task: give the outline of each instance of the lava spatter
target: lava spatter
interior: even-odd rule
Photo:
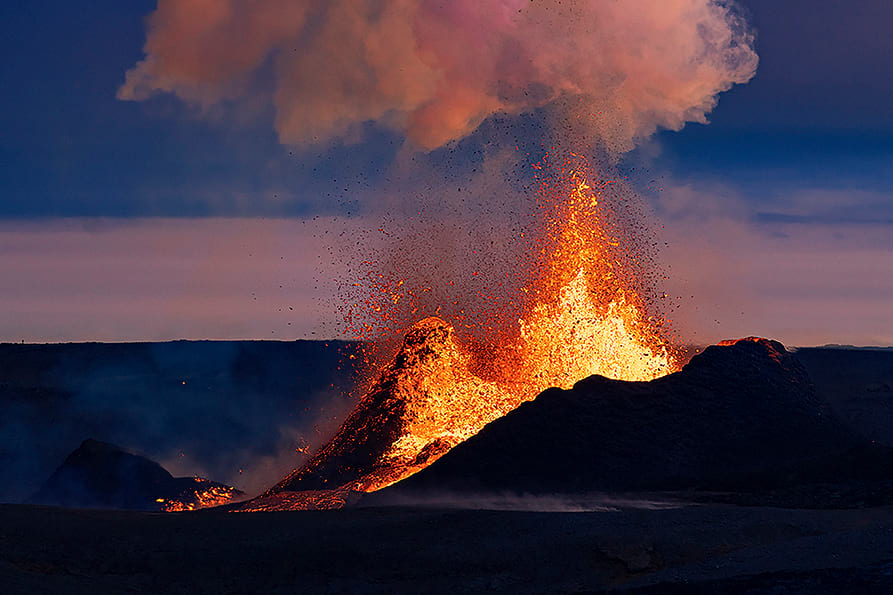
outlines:
[[[538,253],[532,256],[528,266],[529,281],[516,298],[522,303],[521,314],[508,326],[504,316],[471,339],[457,335],[455,324],[438,317],[423,318],[408,329],[392,361],[384,367],[336,435],[309,460],[245,509],[256,510],[331,507],[347,501],[349,492],[372,492],[392,484],[424,468],[459,443],[552,385],[567,388],[582,378],[595,374],[623,380],[650,380],[677,370],[680,366],[670,344],[661,335],[661,320],[647,312],[645,300],[637,288],[636,267],[630,264],[636,248],[625,244],[621,233],[612,233],[611,215],[600,202],[600,194],[586,180],[580,169],[566,168],[556,184],[544,185],[544,237]],[[414,313],[420,310],[402,281],[395,286],[376,280],[375,291],[397,289],[401,299],[369,298],[368,304],[399,304]],[[375,310],[390,323],[398,319],[393,310]],[[468,318],[460,315],[454,320],[467,327]],[[326,491],[339,497],[320,498]]]

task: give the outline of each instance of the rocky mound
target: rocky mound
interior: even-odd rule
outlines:
[[[159,464],[145,457],[127,452],[115,445],[88,438],[75,450],[30,499],[28,503],[69,507],[138,510],[188,510],[221,504],[243,495],[241,491],[229,486],[198,477],[174,477]]]
[[[408,331],[396,356],[330,441],[305,464],[268,491],[265,496],[289,492],[314,492],[318,490],[339,489],[366,491],[395,482],[429,463],[489,422],[515,407],[519,399],[500,391],[495,384],[479,378],[469,371],[467,357],[456,344],[452,326],[432,316],[418,322]]]
[[[788,473],[804,465],[841,456],[863,442],[840,423],[816,393],[801,363],[778,342],[759,338],[749,338],[709,347],[677,373],[648,382],[623,382],[595,376],[580,381],[570,390],[550,389],[494,422],[417,474],[384,491],[393,494],[432,491],[467,492],[503,491],[541,493],[671,489],[732,489],[755,478]]]

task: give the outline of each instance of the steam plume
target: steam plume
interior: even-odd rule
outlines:
[[[719,93],[754,76],[757,60],[750,33],[728,3],[718,0],[449,0],[159,0],[157,10],[149,17],[144,59],[129,70],[117,97],[128,100],[142,100],[157,92],[168,92],[203,107],[238,99],[270,99],[275,107],[275,125],[282,143],[295,144],[353,138],[369,120],[399,131],[422,148],[432,149],[468,134],[494,113],[517,114],[544,107],[559,121],[571,118],[574,130],[584,130],[612,150],[623,151],[659,127],[678,129],[689,121],[704,121]]]

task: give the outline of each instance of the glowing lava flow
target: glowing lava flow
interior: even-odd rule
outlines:
[[[203,478],[194,476],[195,486],[180,493],[177,498],[167,500],[160,498],[156,500],[164,512],[171,512],[190,511],[227,504],[245,494],[239,490],[230,486],[215,483]]]
[[[593,373],[624,380],[646,381],[678,370],[678,363],[660,332],[659,320],[647,315],[642,297],[634,290],[624,259],[622,242],[607,233],[598,195],[578,173],[571,172],[568,183],[561,187],[566,199],[554,202],[555,212],[547,218],[544,258],[529,287],[523,290],[528,303],[516,327],[484,344],[459,341],[452,326],[436,316],[419,321],[408,330],[393,361],[386,366],[333,438],[302,466],[243,510],[342,506],[351,491],[370,492],[386,487],[429,465],[455,445],[479,432],[482,428],[552,386],[567,388]],[[340,494],[336,499],[319,499],[325,491]]]
[[[656,318],[647,316],[640,296],[628,286],[621,257],[617,253],[620,242],[606,234],[601,219],[597,195],[585,181],[573,173],[570,194],[557,216],[550,220],[549,240],[554,248],[539,278],[539,293],[528,313],[520,321],[520,350],[523,354],[523,371],[539,390],[552,386],[568,388],[580,379],[596,374],[620,380],[647,381],[679,369],[665,342],[659,335]]]

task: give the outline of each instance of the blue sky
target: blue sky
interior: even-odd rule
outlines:
[[[6,82],[1,101],[0,217],[143,216],[239,216],[303,214],[332,209],[332,201],[320,200],[334,178],[351,188],[361,180],[374,179],[393,157],[401,138],[375,129],[360,146],[323,146],[299,151],[279,144],[272,127],[272,110],[263,108],[239,121],[230,114],[198,116],[193,109],[167,96],[140,103],[118,101],[114,95],[127,69],[143,56],[144,17],[154,9],[154,1],[99,1],[79,5],[58,1],[4,5],[0,10],[2,26],[0,78]],[[893,15],[893,8],[881,0],[814,1],[806,11],[802,2],[751,0],[743,3],[756,30],[760,65],[755,79],[722,95],[709,126],[689,125],[680,132],[664,132],[657,137],[663,153],[649,165],[657,173],[669,172],[678,179],[712,177],[746,190],[755,201],[773,201],[788,190],[809,185],[830,188],[890,189],[893,185],[893,82],[888,65],[893,54],[893,37],[885,30]],[[235,201],[228,193],[256,195],[252,201]],[[291,198],[277,202],[269,200],[280,188]],[[892,206],[880,217],[893,218]]]
[[[0,76],[4,90],[0,97],[0,225],[6,234],[43,233],[101,217],[145,226],[147,218],[307,218],[358,213],[388,172],[403,138],[369,123],[362,141],[348,146],[340,142],[299,148],[280,145],[273,129],[273,108],[261,104],[250,110],[213,110],[203,113],[167,95],[140,102],[119,101],[114,96],[126,73],[143,55],[144,19],[155,7],[155,2],[106,0],[84,3],[49,1],[3,4],[0,8]],[[801,254],[829,248],[808,238],[838,233],[855,258],[879,259],[865,270],[866,277],[889,275],[893,210],[893,39],[888,30],[893,6],[883,0],[745,1],[741,2],[756,31],[760,63],[755,79],[722,95],[708,125],[689,124],[680,132],[662,132],[625,157],[623,164],[670,227],[677,220],[678,237],[685,237],[687,210],[679,207],[683,191],[699,196],[723,222],[739,225],[743,238],[787,238]],[[888,327],[874,335],[826,325],[827,332],[808,334],[806,318],[796,327],[768,326],[763,330],[784,334],[801,343],[830,341],[838,335],[857,342],[893,341],[893,319],[849,323],[851,328]],[[425,157],[444,175],[460,176],[476,163],[482,145],[495,125],[491,122],[469,140]],[[99,337],[116,339],[178,337],[175,321],[161,334],[130,323]],[[0,339],[16,340],[40,314],[32,309],[0,321]],[[269,336],[268,327],[284,325],[271,314],[263,328],[237,324],[228,337]],[[76,326],[56,337],[47,328],[26,336],[39,340],[97,338]],[[889,287],[862,283],[876,305],[892,297]],[[6,260],[25,258],[22,245],[9,234]],[[846,295],[814,314],[826,321],[837,308],[845,309]],[[774,275],[757,260],[766,255],[754,250],[753,275]],[[723,301],[699,282],[691,281],[710,303]],[[190,339],[214,335],[200,324],[187,332]],[[19,270],[11,283],[29,285],[32,279]],[[298,331],[281,331],[308,335],[317,322],[308,322]],[[50,277],[52,256],[42,255],[41,265]],[[755,316],[746,322],[757,328],[768,318]],[[750,327],[723,323],[730,334]],[[730,316],[719,306],[707,318]],[[868,245],[858,244],[862,227]],[[698,337],[714,339],[701,327]],[[249,307],[240,316],[258,316]],[[255,283],[277,283],[273,276]],[[830,280],[827,295],[837,291]]]
[[[324,199],[334,178],[353,182],[381,170],[395,150],[391,137],[374,130],[363,147],[324,146],[302,151],[280,145],[272,127],[272,112],[268,107],[239,121],[230,114],[203,116],[169,96],[142,103],[117,101],[116,90],[123,83],[125,71],[140,59],[145,38],[144,17],[154,9],[154,2],[100,0],[82,5],[58,1],[20,4],[5,3],[0,10],[3,33],[0,43],[5,58],[0,66],[0,79],[7,81],[0,103],[0,128],[2,135],[0,170],[0,218],[107,216],[111,217],[300,215],[330,209],[333,201]],[[295,196],[294,200],[275,202],[272,195],[279,189]],[[252,200],[239,201],[234,196],[251,194]]]

